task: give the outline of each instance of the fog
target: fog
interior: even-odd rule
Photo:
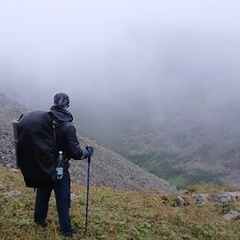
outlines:
[[[236,0],[206,0],[200,1],[184,0],[180,1],[176,0],[165,1],[157,0],[142,1],[138,0],[127,1],[123,0],[83,1],[78,0],[62,1],[58,0],[24,1],[1,1],[0,16],[0,92],[4,92],[7,97],[17,100],[30,108],[47,108],[51,106],[53,95],[60,91],[66,92],[71,98],[71,109],[84,119],[89,121],[90,127],[97,129],[104,122],[116,124],[117,120],[145,116],[153,112],[162,112],[166,109],[205,91],[210,91],[219,86],[223,88],[231,84],[235,90],[239,87],[239,74],[240,38],[239,27],[240,17],[239,13],[240,2]]]

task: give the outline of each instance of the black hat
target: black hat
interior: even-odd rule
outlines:
[[[54,97],[54,105],[57,107],[64,108],[68,108],[70,104],[70,100],[68,95],[64,93],[57,93]]]

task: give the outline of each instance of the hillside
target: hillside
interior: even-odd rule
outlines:
[[[93,145],[95,152],[91,164],[91,184],[97,186],[106,186],[114,188],[127,190],[132,189],[153,189],[158,191],[172,193],[176,192],[175,187],[171,186],[168,182],[153,175],[132,163],[120,155],[112,151],[101,146],[94,140],[82,135],[81,133],[77,133],[82,146],[89,144]],[[25,108],[18,103],[5,98],[4,94],[0,94],[0,105],[1,103],[0,114],[1,123],[0,130],[0,163],[5,166],[11,167],[15,167],[15,156],[13,144],[13,138],[11,121],[18,118],[22,112],[27,111]],[[86,161],[75,161],[71,160],[70,165],[70,170],[72,174],[72,180],[75,182],[85,183],[87,178],[87,165]]]
[[[90,191],[88,221],[88,230],[86,234],[85,230],[86,187],[80,184],[72,183],[72,198],[70,211],[72,223],[78,235],[72,239],[86,239],[91,240],[95,239],[130,240],[156,240],[160,239],[165,240],[207,240],[220,240],[239,239],[239,220],[240,213],[239,192],[237,192],[238,199],[227,204],[210,202],[210,204],[195,204],[194,194],[177,196],[170,194],[162,194],[152,191],[122,191],[105,187],[90,187]],[[59,231],[59,226],[54,195],[52,194],[49,206],[48,223],[48,227],[43,229],[35,224],[33,220],[33,213],[35,194],[33,190],[25,187],[20,173],[16,172],[4,167],[0,166],[0,231],[2,240],[11,240],[15,239],[21,240],[51,239],[58,240],[63,239]],[[192,188],[192,193],[199,194],[199,191],[204,192],[219,193],[224,200],[229,198],[229,194],[222,194],[226,191],[239,190],[239,189],[209,187],[205,186],[198,188]],[[181,198],[188,202],[186,205],[181,204]]]
[[[225,183],[240,186],[240,177],[239,173],[240,169],[240,127],[239,122],[240,116],[239,93],[238,80],[227,81],[217,81],[207,84],[203,84],[194,90],[185,90],[182,95],[174,96],[166,103],[164,108],[155,106],[154,112],[132,120],[128,118],[128,122],[122,130],[107,137],[102,135],[101,139],[114,150],[122,154],[128,159],[151,172],[181,187],[185,187],[197,183],[213,183],[220,184]],[[118,139],[111,137],[118,134]],[[160,98],[158,103],[161,104]]]

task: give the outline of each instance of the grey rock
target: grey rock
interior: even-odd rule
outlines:
[[[223,218],[224,220],[228,221],[234,219],[235,219],[235,220],[240,218],[240,213],[236,211],[230,211],[230,212],[224,215]]]
[[[17,195],[21,195],[21,191],[17,190],[12,190],[12,191],[4,193],[4,195],[11,195],[12,196]]]
[[[208,203],[209,202],[208,199],[209,194],[193,194],[193,196],[195,199],[195,204],[200,205],[204,205]]]

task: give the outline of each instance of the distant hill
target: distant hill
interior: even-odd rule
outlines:
[[[219,81],[191,91],[187,91],[163,108],[156,108],[156,111],[150,115],[146,116],[144,120],[138,119],[128,123],[123,133],[119,132],[119,138],[115,139],[114,137],[107,139],[106,144],[111,144],[111,148],[122,154],[128,159],[151,172],[181,187],[185,187],[195,183],[212,183],[221,184],[225,183],[240,186],[240,103],[239,85],[237,81]]]
[[[126,190],[131,189],[151,189],[168,193],[173,193],[177,192],[175,187],[171,185],[166,181],[144,170],[126,159],[120,155],[100,145],[94,140],[87,137],[80,133],[77,133],[82,147],[88,144],[93,145],[95,152],[91,164],[91,184],[98,186],[106,186],[114,188]],[[14,119],[18,118],[22,112],[27,111],[25,107],[16,102],[6,99],[5,95],[1,92],[0,97],[0,118],[1,122],[0,129],[0,164],[10,167],[16,167],[15,162],[15,154],[13,144],[13,138],[11,122]],[[87,165],[86,161],[78,161],[70,160],[70,170],[72,174],[72,181],[79,182],[85,183],[87,178]]]

